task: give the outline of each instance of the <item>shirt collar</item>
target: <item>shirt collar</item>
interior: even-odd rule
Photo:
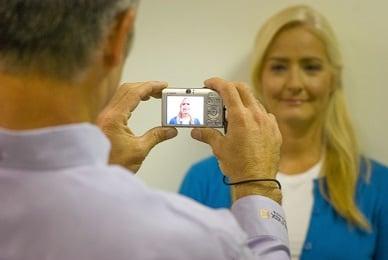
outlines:
[[[74,167],[93,164],[106,164],[109,157],[110,144],[108,140],[102,132],[97,127],[87,123],[75,124],[22,131],[13,131],[0,128],[0,168],[12,168],[32,170],[49,170]]]

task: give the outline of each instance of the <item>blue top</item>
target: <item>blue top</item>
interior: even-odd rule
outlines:
[[[178,124],[178,117],[176,116],[172,118],[171,118],[169,122],[170,125],[174,125]],[[199,119],[195,118],[193,119],[192,119],[189,125],[200,125],[200,123]],[[185,125],[184,123],[183,125]]]
[[[358,206],[370,223],[372,228],[372,232],[368,233],[357,228],[350,226],[345,219],[338,215],[328,202],[323,197],[319,190],[319,185],[318,180],[314,180],[314,202],[312,211],[312,215],[301,255],[301,259],[312,259],[316,260],[323,259],[350,259],[355,260],[360,259],[375,259],[388,260],[388,168],[374,161],[371,161],[372,168],[370,182],[368,183],[361,177],[357,185],[356,200]],[[229,186],[222,183],[222,175],[215,157],[210,157],[195,164],[190,168],[184,179],[180,189],[180,193],[190,197],[210,207],[217,208],[231,207],[231,196]],[[365,174],[365,168],[363,165],[361,169],[361,174]]]

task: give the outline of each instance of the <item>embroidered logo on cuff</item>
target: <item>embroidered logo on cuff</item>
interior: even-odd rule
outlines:
[[[260,217],[263,219],[269,219],[270,217],[270,211],[267,209],[260,209],[259,212]]]
[[[265,208],[261,208],[260,210],[259,208],[259,217],[262,219],[272,219],[278,222],[282,225],[283,225],[286,230],[287,228],[287,226],[285,218],[280,214],[277,212],[273,210],[270,210]]]

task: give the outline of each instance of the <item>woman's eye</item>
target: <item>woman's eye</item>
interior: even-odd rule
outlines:
[[[279,73],[285,71],[287,69],[285,65],[281,64],[274,64],[270,66],[271,71],[274,72]]]
[[[318,64],[306,64],[304,67],[305,70],[309,72],[317,72],[321,70],[322,69],[322,65]]]

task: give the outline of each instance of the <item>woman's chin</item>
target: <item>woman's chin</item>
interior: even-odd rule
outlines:
[[[314,123],[314,117],[308,115],[302,114],[289,114],[287,115],[283,115],[276,117],[279,124],[283,124],[291,126],[304,126],[312,124],[313,121]]]

